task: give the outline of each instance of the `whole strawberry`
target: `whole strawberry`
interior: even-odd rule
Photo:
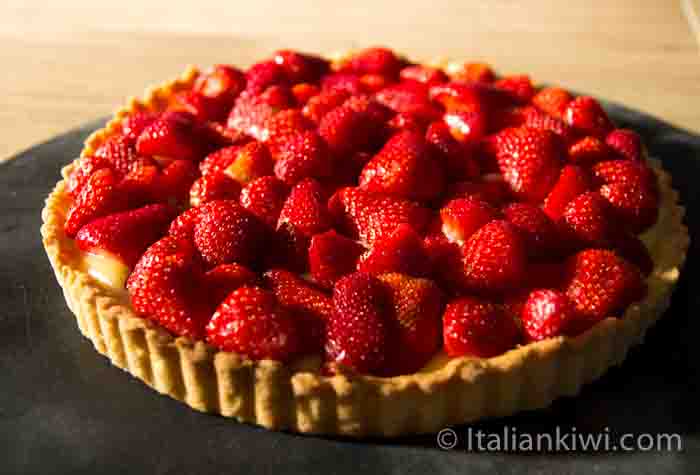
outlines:
[[[574,307],[565,294],[557,290],[541,289],[530,293],[523,307],[521,315],[524,333],[528,341],[538,341],[559,336],[573,336],[585,330],[585,325],[578,316]]]
[[[313,281],[324,288],[332,288],[336,281],[355,270],[357,261],[360,256],[365,250],[363,246],[331,229],[323,233],[317,234],[312,237],[308,250],[309,268]]]
[[[585,96],[581,96],[574,99],[567,104],[563,114],[564,119],[568,124],[581,133],[588,135],[592,135],[604,139],[606,136],[614,127],[609,118],[601,106],[595,99]]]
[[[216,174],[214,175],[202,176],[195,181],[190,189],[190,197],[189,202],[191,206],[196,207],[210,201],[219,200],[237,200],[240,194],[241,189],[240,184],[236,181],[223,174]]]
[[[198,160],[205,156],[208,148],[204,142],[201,130],[194,116],[186,112],[169,112],[160,117],[143,130],[136,143],[136,149],[139,154],[152,157],[166,157],[173,160]]]
[[[303,179],[311,177],[320,179],[329,177],[332,172],[332,166],[331,157],[325,144],[318,134],[311,131],[291,135],[280,145],[276,155],[276,162],[274,166],[274,173],[281,180],[289,185],[293,185]]]
[[[246,77],[241,71],[234,67],[229,65],[216,65],[212,70],[199,76],[196,81],[193,90],[208,97],[220,100],[231,108],[235,100],[245,87]]]
[[[568,165],[563,168],[559,177],[556,183],[545,199],[543,207],[543,211],[553,220],[558,220],[564,212],[569,203],[575,198],[591,189],[591,180],[590,173],[585,169],[576,165]]]
[[[514,318],[500,305],[473,297],[463,297],[450,302],[447,306],[443,316],[443,336],[446,353],[451,357],[472,356],[487,358],[497,356],[515,347],[520,341],[520,330]]]
[[[627,129],[615,129],[606,136],[605,143],[622,157],[628,160],[639,161],[643,160],[646,154],[641,137],[635,131]]]
[[[497,212],[492,206],[478,197],[472,195],[464,198],[460,198],[449,201],[440,211],[440,216],[442,224],[441,229],[444,234],[450,241],[459,242],[464,242],[475,232],[480,228],[497,217]]]
[[[129,201],[120,196],[117,188],[118,178],[115,172],[108,168],[102,168],[93,173],[81,189],[80,193],[73,203],[67,215],[64,227],[66,235],[72,238],[76,235],[81,227],[93,220],[106,215],[123,210],[129,207]]]
[[[567,105],[573,99],[569,92],[561,88],[555,87],[547,87],[540,90],[532,99],[532,103],[541,110],[553,117],[562,119]]]
[[[138,156],[132,142],[126,137],[117,135],[109,138],[95,150],[95,157],[104,159],[112,169],[122,175],[127,174],[131,169],[133,163],[137,160]]]
[[[612,210],[608,202],[598,192],[587,192],[572,200],[568,205],[562,216],[562,224],[576,240],[585,245],[592,246],[604,246],[609,243],[614,233],[616,224],[613,219]]]
[[[543,212],[541,208],[527,203],[512,203],[504,208],[503,212],[505,219],[513,225],[523,238],[528,255],[533,258],[540,258],[555,255],[561,247],[561,243],[557,242],[560,238],[554,222]]]
[[[257,179],[251,182],[242,189],[240,196],[240,204],[251,213],[266,224],[271,228],[275,228],[285,201],[290,191],[288,186],[283,182],[273,176],[266,176]]]
[[[309,238],[315,234],[321,233],[330,228],[331,224],[330,217],[327,209],[323,191],[319,183],[315,180],[311,178],[306,178],[295,185],[287,198],[281,211],[278,223],[278,228],[285,224],[295,227],[303,236]]]
[[[273,174],[273,162],[267,147],[261,143],[256,141],[252,141],[236,150],[235,159],[224,168],[223,173],[243,186],[260,177],[271,175]]]
[[[213,304],[212,312],[230,293],[246,285],[255,285],[258,281],[258,277],[253,271],[242,265],[235,263],[220,264],[202,275],[201,282],[208,296],[208,298]]]
[[[392,272],[400,273],[417,277],[425,277],[431,274],[430,260],[423,246],[421,237],[407,224],[400,224],[388,237],[376,241],[370,250],[363,254],[358,261],[357,267],[358,271],[377,275]]]
[[[206,338],[209,343],[222,350],[238,353],[254,360],[270,359],[287,362],[304,350],[299,328],[300,321],[289,312],[281,307],[272,293],[255,286],[243,286],[231,293],[221,304],[213,315],[206,327]]]

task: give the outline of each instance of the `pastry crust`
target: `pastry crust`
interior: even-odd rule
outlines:
[[[648,279],[649,293],[643,301],[633,304],[621,318],[610,317],[575,338],[560,337],[521,346],[499,356],[486,359],[467,357],[450,359],[441,353],[418,373],[390,378],[346,374],[327,376],[271,361],[252,361],[234,353],[219,351],[202,342],[175,336],[135,314],[125,294],[101,286],[81,268],[80,254],[73,241],[64,234],[63,227],[70,203],[65,179],[75,165],[75,161],[62,169],[63,177],[46,200],[41,231],[44,246],[68,305],[76,317],[80,330],[110,361],[163,394],[169,395],[197,410],[214,413],[277,430],[355,436],[391,436],[438,431],[446,426],[548,406],[556,397],[576,395],[583,385],[600,377],[609,367],[622,363],[630,347],[641,342],[648,328],[666,311],[690,241],[682,221],[684,210],[678,203],[678,194],[671,186],[671,178],[654,159],[652,165],[659,178],[661,194],[660,214],[657,224],[643,236],[656,266]],[[178,79],[147,91],[143,99],[132,98],[105,127],[88,137],[81,156],[91,155],[105,139],[119,132],[121,119],[136,110],[164,110],[175,93],[190,89],[199,72],[191,67]]]

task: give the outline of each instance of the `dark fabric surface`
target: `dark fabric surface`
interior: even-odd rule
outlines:
[[[694,242],[670,311],[650,332],[644,345],[633,350],[625,363],[585,389],[579,397],[562,399],[546,410],[454,428],[461,441],[452,451],[439,450],[434,435],[388,440],[351,441],[271,432],[215,416],[202,414],[157,393],[108,363],[80,334],[66,306],[39,240],[40,213],[45,197],[59,177],[59,168],[78,154],[85,136],[104,122],[99,120],[22,153],[18,158],[0,166],[0,446],[0,473],[118,473],[149,474],[184,473],[356,473],[360,472],[419,473],[697,473],[700,462],[700,430],[698,406],[700,366],[699,329],[700,292],[690,288],[698,273],[698,245]],[[490,433],[555,434],[558,426],[563,431],[575,427],[578,433],[680,433],[684,451],[586,452],[531,453],[504,451],[492,453],[469,451],[465,440],[469,430]],[[607,108],[620,124],[632,126],[643,133],[653,156],[662,158],[688,209],[687,221],[693,237],[698,235],[698,191],[694,183],[700,178],[700,137],[674,128],[658,120],[612,104]]]

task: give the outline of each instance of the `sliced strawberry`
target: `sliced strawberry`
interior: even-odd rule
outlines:
[[[220,264],[203,274],[201,280],[208,294],[210,301],[215,308],[232,292],[246,285],[256,285],[258,281],[257,275],[245,266],[236,263]]]
[[[419,235],[427,227],[431,215],[430,211],[414,202],[368,192],[355,188],[342,188],[329,201],[329,209],[338,222],[367,245],[371,247],[374,242],[390,235],[399,225],[404,223],[409,224]]]
[[[405,63],[392,51],[386,48],[378,47],[373,47],[359,51],[343,62],[339,71],[360,74],[378,74],[394,78],[398,77],[399,72]]]
[[[536,91],[529,76],[525,75],[515,75],[511,76],[507,76],[495,81],[494,86],[499,89],[506,91],[513,99],[515,101],[522,104],[528,103],[533,97]]]
[[[252,141],[237,150],[235,160],[231,163],[223,170],[223,174],[236,181],[243,186],[258,178],[273,174],[273,162],[267,147],[261,143],[256,141]]]
[[[206,338],[209,343],[222,350],[238,353],[254,360],[270,359],[284,362],[289,361],[304,350],[300,328],[302,323],[285,309],[281,307],[272,293],[255,286],[243,286],[231,293],[221,304],[213,315],[206,327]]]
[[[606,246],[614,233],[615,223],[609,203],[598,192],[588,192],[578,196],[568,204],[562,216],[562,223],[575,239],[586,246]]]
[[[443,318],[443,335],[445,350],[450,357],[468,356],[475,356],[485,358],[497,356],[515,347],[521,340],[520,330],[514,318],[500,305],[473,297],[462,297],[451,302],[447,305]]]
[[[143,317],[152,320],[176,335],[196,340],[203,339],[204,329],[210,314],[202,302],[198,290],[197,280],[201,272],[196,249],[189,241],[168,236],[153,244],[141,257],[127,282],[131,303],[135,311]]]
[[[256,262],[260,253],[264,249],[267,233],[265,227],[257,218],[234,201],[220,200],[207,203],[200,207],[200,216],[194,228],[194,241],[204,260],[211,266],[227,263],[236,262],[244,264],[252,264]]]
[[[558,220],[564,212],[568,204],[575,198],[591,189],[591,180],[589,172],[583,168],[576,165],[566,165],[562,170],[558,180],[545,199],[543,209],[546,214],[553,220]]]
[[[606,136],[605,141],[608,146],[614,150],[622,157],[628,160],[641,161],[644,159],[645,153],[643,142],[639,134],[632,130],[628,129],[615,129]]]
[[[493,207],[478,197],[474,196],[467,196],[469,197],[455,199],[448,202],[440,211],[441,225],[441,229],[445,236],[451,241],[460,243],[465,241],[475,232],[483,226],[497,217],[497,212]]]
[[[553,187],[558,179],[562,163],[562,151],[555,135],[551,132],[522,127],[506,129],[497,135],[497,155],[499,167],[506,181],[510,186],[512,191],[521,199],[535,203],[542,201]]]
[[[174,209],[162,204],[153,204],[141,208],[108,215],[94,220],[82,227],[75,237],[76,244],[82,251],[94,254],[99,254],[118,259],[128,267],[132,268],[146,249],[165,234],[169,224],[174,215]]]
[[[526,259],[526,250],[521,237],[516,228],[506,221],[494,220],[482,227],[467,240],[462,250],[465,279],[465,286],[470,290],[489,292],[497,292],[510,289],[518,286],[525,275]]]
[[[194,229],[200,217],[200,208],[191,208],[181,213],[177,218],[176,218],[171,222],[168,232],[169,235],[179,239],[184,239],[193,242],[194,236]]]
[[[350,93],[344,90],[339,90],[333,89],[328,91],[324,91],[308,100],[302,110],[303,115],[315,123],[318,124],[325,114],[344,103],[346,99],[350,98]]]
[[[532,103],[541,110],[551,116],[559,119],[563,119],[565,108],[572,99],[571,93],[561,88],[555,87],[547,87],[540,90],[532,99]]]
[[[503,209],[503,213],[506,220],[514,226],[523,238],[528,255],[533,258],[539,258],[553,255],[560,249],[559,234],[553,221],[543,212],[541,208],[527,203],[511,203]]]
[[[271,86],[258,95],[254,94],[250,91],[246,91],[239,96],[234,106],[229,115],[227,122],[227,127],[253,137],[258,140],[263,140],[266,122],[279,111],[290,108],[294,105],[294,98],[289,89],[283,86]]]
[[[596,249],[589,249],[580,252],[569,258],[567,263],[568,269],[568,276],[566,284],[566,294],[573,303],[577,311],[584,317],[590,326],[607,317],[621,316],[628,305],[642,297],[645,291],[645,285],[640,273],[635,267],[617,255],[613,251]]]
[[[108,163],[112,169],[122,175],[126,174],[130,171],[133,164],[138,158],[138,156],[131,140],[123,136],[117,135],[109,138],[95,150],[95,157],[103,159]]]
[[[308,178],[301,181],[294,186],[286,200],[280,214],[278,222],[278,228],[285,224],[293,226],[305,237],[310,238],[315,234],[321,233],[327,230],[331,227],[331,220],[327,209],[323,191],[319,183],[315,179]]]
[[[358,258],[366,250],[363,246],[354,241],[339,234],[334,229],[323,233],[317,234],[312,237],[308,251],[309,257],[309,267],[313,281],[324,288],[332,288],[336,281],[355,270]]]
[[[159,116],[159,114],[145,111],[133,113],[124,118],[121,123],[122,135],[128,140],[131,145],[135,145],[138,138],[146,127],[152,124]]]
[[[390,273],[378,277],[387,286],[390,304],[393,308],[393,315],[396,321],[396,333],[393,338],[393,361],[389,365],[396,374],[408,374],[413,373],[424,367],[441,346],[441,318],[444,301],[444,294],[434,282],[428,279],[410,277],[406,275],[397,273]]]
[[[174,160],[198,160],[205,156],[208,151],[201,130],[194,116],[186,112],[169,112],[160,117],[143,130],[136,143],[136,149],[139,154],[151,157],[163,157]]]
[[[317,82],[322,76],[328,72],[330,65],[328,61],[319,56],[299,52],[290,50],[277,50],[274,55],[273,61],[282,68],[288,81],[293,84],[308,82]]]
[[[362,170],[359,180],[360,188],[372,192],[382,193],[399,197],[417,200],[430,200],[435,198],[443,192],[445,184],[444,172],[428,144],[421,133],[405,131],[397,134],[389,140],[379,153],[372,158]]]
[[[194,91],[208,97],[220,100],[230,108],[238,96],[244,89],[246,85],[246,79],[244,74],[238,69],[232,66],[218,64],[211,71],[201,75],[197,79],[193,88]]]
[[[98,218],[127,209],[130,205],[129,201],[120,196],[117,187],[118,179],[114,171],[108,168],[102,168],[93,173],[82,188],[80,193],[72,204],[66,218],[64,229],[67,236],[74,238],[81,227]]]
[[[585,96],[581,96],[574,99],[568,103],[564,111],[564,118],[565,122],[578,131],[586,135],[591,135],[604,139],[614,126],[601,106],[595,99]]]
[[[67,182],[68,192],[72,198],[77,198],[85,184],[93,173],[97,170],[104,168],[112,168],[106,159],[94,156],[86,156],[80,158],[70,175]]]
[[[372,247],[361,256],[357,264],[357,271],[378,275],[391,272],[396,272],[416,277],[427,277],[431,272],[429,259],[420,236],[407,224],[401,224],[386,238],[376,241]]]
[[[277,161],[274,166],[274,172],[277,177],[289,185],[293,185],[305,178],[326,178],[332,174],[331,156],[326,145],[319,135],[312,131],[306,131],[289,136],[279,147],[276,154]]]
[[[560,336],[573,336],[585,330],[585,326],[573,305],[565,294],[557,290],[541,289],[530,293],[523,307],[521,315],[525,336],[528,341],[539,341]]]
[[[495,79],[495,75],[490,65],[482,62],[468,62],[464,64],[456,71],[452,74],[453,79],[462,81],[473,82],[492,83]]]
[[[592,136],[587,136],[574,143],[569,147],[568,154],[568,161],[575,164],[583,166],[590,166],[596,163],[614,158],[612,149],[599,139]]]
[[[257,179],[251,182],[242,189],[240,196],[240,204],[251,213],[272,228],[276,227],[279,217],[285,201],[290,191],[288,186],[274,176],[265,176]]]
[[[191,206],[196,207],[208,202],[216,200],[238,200],[242,186],[236,181],[223,174],[213,175],[203,176],[195,180],[190,190],[190,195],[189,202]]]
[[[349,368],[363,374],[381,374],[387,371],[387,362],[390,358],[388,347],[391,337],[391,303],[386,286],[375,277],[362,273],[354,273],[340,279],[335,286],[333,294],[333,313],[327,323],[325,345],[326,361]]]

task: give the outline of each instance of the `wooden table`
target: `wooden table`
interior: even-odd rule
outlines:
[[[437,0],[411,3],[405,0],[375,1],[316,1],[312,0],[235,2],[208,0],[177,8],[164,0],[105,2],[4,0],[0,6],[0,159],[8,157],[29,146],[94,118],[105,116],[128,96],[141,93],[145,85],[157,83],[180,72],[187,63],[206,65],[221,61],[245,65],[281,46],[326,51],[384,43],[419,60],[441,55],[460,58],[487,59],[501,72],[528,72],[536,79],[562,85],[630,105],[688,129],[700,132],[700,58],[692,24],[698,25],[693,4],[700,5],[699,0],[591,0],[584,2],[562,2],[555,0],[464,2]]]

